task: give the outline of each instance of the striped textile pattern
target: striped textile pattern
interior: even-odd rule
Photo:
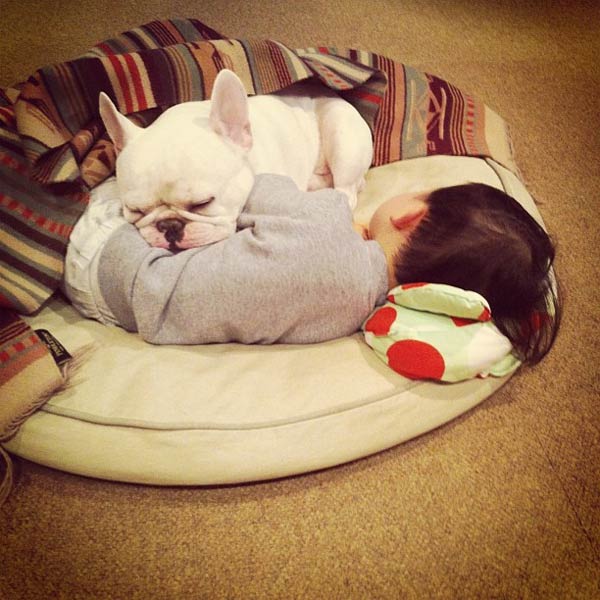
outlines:
[[[70,232],[87,204],[90,190],[114,171],[115,154],[98,114],[98,95],[102,90],[109,94],[122,112],[141,125],[149,124],[170,105],[209,97],[216,74],[225,67],[239,74],[249,94],[270,93],[313,76],[355,105],[370,126],[374,137],[374,166],[408,158],[438,154],[488,156],[515,170],[506,124],[484,104],[445,81],[382,56],[363,50],[314,47],[293,50],[274,40],[228,40],[196,19],[175,19],[149,23],[98,44],[78,59],[40,69],[25,81],[0,92],[0,306],[26,315],[37,311],[58,287],[62,276],[64,255]],[[9,329],[0,342],[0,353],[11,351],[12,368],[2,374],[18,375],[19,354],[23,370],[29,365],[25,350],[15,345]]]

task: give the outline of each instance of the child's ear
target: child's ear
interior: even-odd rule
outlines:
[[[422,207],[408,213],[395,217],[390,217],[390,220],[394,227],[400,231],[407,232],[413,231],[420,223],[427,213],[427,207]]]

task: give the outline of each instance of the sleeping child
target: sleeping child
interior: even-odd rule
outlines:
[[[540,360],[552,345],[558,329],[560,309],[551,276],[554,248],[544,229],[513,199],[503,192],[483,184],[469,184],[395,197],[381,204],[367,226],[354,224],[345,196],[331,189],[302,193],[289,178],[277,175],[259,175],[233,236],[211,245],[178,252],[148,246],[135,227],[123,219],[114,181],[105,184],[74,230],[66,257],[64,292],[83,315],[136,332],[153,344],[196,344],[230,342],[265,344],[280,343],[303,344],[320,342],[356,333],[375,307],[385,302],[388,290],[402,283],[418,282],[443,283],[478,292],[489,301],[497,328],[509,338],[519,359],[532,364]]]

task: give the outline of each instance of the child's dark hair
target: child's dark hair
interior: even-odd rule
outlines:
[[[478,292],[489,302],[494,322],[500,331],[509,338],[518,357],[525,363],[534,364],[540,361],[550,349],[556,337],[560,325],[561,307],[558,290],[551,268],[555,254],[555,248],[548,234],[518,202],[504,192],[487,185],[473,183],[439,189],[431,193],[427,200],[429,211],[395,258],[395,273],[398,283],[421,282],[442,283]]]

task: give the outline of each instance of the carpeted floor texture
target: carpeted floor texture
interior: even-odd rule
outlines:
[[[290,2],[275,0],[31,1],[2,0],[0,8],[0,86],[15,83],[45,64],[74,58],[98,41],[156,18],[196,17],[229,37],[275,38],[293,47],[322,44],[369,49],[439,76],[483,99],[511,124],[517,159],[525,180],[559,246],[557,269],[567,297],[563,328],[553,351],[539,366],[519,374],[486,402],[452,423],[418,439],[366,459],[321,472],[265,483],[213,488],[157,488],[100,481],[58,472],[17,458],[15,488],[0,512],[0,597],[5,599],[270,598],[293,599],[413,598],[600,599],[599,279],[600,137],[600,3],[589,1],[346,0]]]

